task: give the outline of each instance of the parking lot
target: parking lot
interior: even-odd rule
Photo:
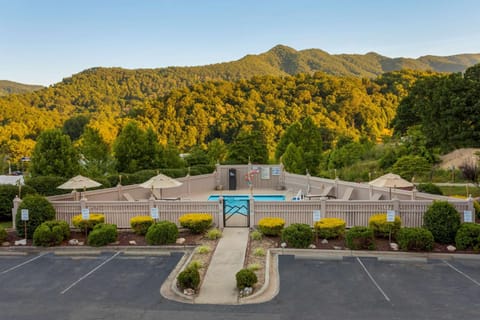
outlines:
[[[50,253],[39,253],[23,256],[0,256],[0,314],[2,319],[207,319],[420,319],[467,319],[480,317],[480,260],[462,259],[437,260],[415,259],[407,261],[398,261],[361,257],[346,257],[336,260],[324,259],[302,259],[291,256],[280,256],[280,292],[271,302],[255,305],[227,306],[182,304],[164,299],[160,294],[160,287],[181,257],[180,252],[165,256],[145,256],[127,255],[121,252],[106,252],[98,254],[66,256]]]

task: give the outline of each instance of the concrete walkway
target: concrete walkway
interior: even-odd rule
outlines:
[[[236,280],[235,276],[237,272],[243,268],[248,241],[249,233],[249,228],[224,228],[223,235],[217,246],[209,266],[198,297],[195,299],[195,303],[202,304],[238,304],[238,291],[236,287]]]

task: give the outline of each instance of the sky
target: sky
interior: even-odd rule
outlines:
[[[248,54],[260,54],[279,44],[287,45],[297,50],[319,48],[332,54],[347,53],[365,54],[373,51],[388,57],[417,57],[425,55],[450,55],[462,53],[480,53],[480,1],[474,0],[184,0],[0,0],[0,79],[32,84],[51,85],[71,75],[92,67],[157,68],[161,67],[202,65],[237,60]]]

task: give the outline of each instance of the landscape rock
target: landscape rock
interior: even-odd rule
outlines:
[[[27,240],[25,239],[21,239],[23,240],[19,240],[15,241],[15,246],[21,246],[19,245],[25,246],[27,244]]]
[[[447,246],[447,250],[450,252],[455,252],[456,251],[456,247],[452,245],[448,245],[450,246]]]
[[[137,244],[135,240],[130,240],[129,243],[129,245],[136,245]]]
[[[328,240],[327,239],[323,239],[321,242],[321,244],[328,244]]]
[[[111,244],[115,245],[119,245],[121,243],[118,241],[116,241]]]
[[[239,297],[243,297],[251,295],[253,292],[253,288],[251,287],[245,287],[244,289],[240,290],[239,295],[241,296]]]
[[[188,296],[191,296],[195,294],[195,290],[194,290],[190,288],[186,288],[188,289],[184,289],[183,293]]]
[[[69,245],[75,245],[75,246],[79,244],[79,241],[76,239],[70,239],[68,242]]]
[[[10,246],[10,242],[6,241],[7,242],[3,242],[2,245],[3,246]]]
[[[390,248],[394,251],[398,251],[399,249],[399,245],[396,243],[390,243]]]
[[[333,246],[333,249],[336,250],[342,250],[343,248],[339,246]]]
[[[78,244],[78,246],[83,246],[84,244],[84,242],[79,241]]]
[[[282,242],[280,246],[283,248],[286,248],[287,246],[288,245],[284,242]]]
[[[310,244],[308,248],[311,249],[316,249],[316,245],[312,244]]]
[[[185,243],[186,241],[186,239],[184,238],[179,238],[176,240],[176,244],[180,244],[181,245]]]

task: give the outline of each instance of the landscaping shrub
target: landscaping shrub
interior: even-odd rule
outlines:
[[[33,234],[33,244],[37,246],[53,246],[61,244],[62,241],[68,239],[70,236],[70,229],[68,223],[64,221],[53,220],[51,221],[46,221],[36,228]]]
[[[360,226],[356,226],[347,231],[345,236],[346,242],[347,247],[353,250],[367,249],[371,250],[375,249],[374,234],[373,230],[371,228]]]
[[[480,248],[480,225],[471,223],[463,223],[458,230],[455,237],[455,241],[457,249],[462,250],[466,249],[470,249],[479,250]]]
[[[210,252],[211,252],[211,248],[210,247],[206,245],[202,245],[202,246],[197,247],[196,252],[199,254],[206,254]]]
[[[24,223],[21,219],[21,209],[29,209],[29,219],[26,224],[27,226],[27,238],[31,239],[36,228],[44,222],[50,220],[55,220],[55,211],[53,207],[49,201],[45,197],[38,195],[29,195],[24,197],[23,201],[20,204],[16,216],[16,232],[19,237],[25,237],[24,227]]]
[[[403,228],[399,230],[397,235],[397,239],[400,249],[405,250],[410,250],[429,251],[433,250],[434,244],[434,238],[431,232],[424,228]]]
[[[0,185],[0,221],[12,221],[12,213],[13,201],[15,197],[19,194],[19,190],[18,186],[12,185]],[[21,186],[21,197],[31,194],[36,194],[36,190],[31,187],[27,186]]]
[[[247,266],[247,269],[252,271],[254,272],[259,270],[263,268],[262,267],[261,264],[257,263],[252,263]]]
[[[432,183],[422,183],[417,186],[417,190],[420,192],[428,193],[430,194],[443,195],[443,193],[441,189],[436,185]]]
[[[256,274],[251,270],[247,269],[243,269],[236,273],[236,278],[237,288],[241,290],[247,287],[252,287],[256,284],[258,280]]]
[[[389,238],[390,231],[393,238],[395,238],[397,234],[401,227],[401,221],[400,217],[396,215],[393,222],[387,222],[387,214],[379,213],[381,214],[376,214],[370,217],[368,223],[369,227],[373,230],[375,236],[382,238]]]
[[[199,269],[203,267],[203,265],[201,261],[199,260],[192,260],[187,267],[188,268],[194,268]]]
[[[324,218],[316,222],[314,226],[315,230],[320,238],[325,239],[331,239],[338,238],[344,236],[345,232],[346,223],[343,219],[335,218]]]
[[[26,179],[25,183],[29,186],[35,190],[41,195],[46,196],[50,196],[69,193],[73,190],[59,189],[57,187],[69,180],[63,177],[53,176],[37,176],[30,178]]]
[[[180,289],[184,290],[185,289],[192,289],[197,290],[200,283],[200,275],[197,267],[193,266],[189,266],[178,275],[177,280],[177,285]]]
[[[132,218],[131,217],[130,223],[131,227],[136,234],[141,235],[146,235],[148,229],[154,222],[153,218],[150,216],[137,216]]]
[[[480,220],[480,203],[478,201],[474,200],[473,202],[475,213],[476,219]]]
[[[222,231],[216,228],[215,228],[208,231],[207,230],[206,237],[210,240],[214,240],[218,239],[222,237]]]
[[[302,224],[296,223],[297,224],[292,224],[284,229],[282,233],[282,240],[286,242],[289,247],[298,248],[307,248],[311,243],[313,239],[313,232],[310,226],[306,224]]]
[[[0,243],[5,242],[8,236],[8,235],[6,231],[3,227],[0,226]]]
[[[178,236],[178,229],[175,223],[168,221],[161,221],[150,226],[146,234],[146,242],[150,245],[162,245],[175,243]]]
[[[117,226],[114,224],[108,224],[100,223],[95,226],[88,236],[88,240],[87,241],[89,245],[97,247],[99,246],[103,246],[116,241],[117,237]]]
[[[197,234],[204,233],[207,229],[211,227],[213,220],[212,215],[207,213],[188,213],[190,214],[185,214],[180,217],[179,220],[181,226],[188,229],[192,232]]]
[[[260,219],[259,223],[258,228],[263,235],[270,236],[279,236],[282,232],[283,227],[284,229],[285,224],[285,220],[281,218],[275,217],[268,217]]]
[[[101,223],[104,223],[105,219],[105,218],[104,214],[100,213],[91,213],[89,217],[91,219],[87,220],[82,219],[82,214],[73,216],[72,220],[72,224],[77,228],[78,228],[83,232],[88,232],[94,229],[95,226]]]
[[[260,247],[256,248],[254,250],[254,256],[265,256],[265,254],[266,254],[264,249]]]
[[[424,227],[432,232],[435,241],[443,244],[454,243],[456,233],[461,224],[460,216],[453,205],[445,201],[435,201],[428,209],[425,214],[423,219]]]
[[[262,240],[262,233],[260,231],[256,230],[254,231],[252,231],[250,235],[251,240],[257,241]]]

